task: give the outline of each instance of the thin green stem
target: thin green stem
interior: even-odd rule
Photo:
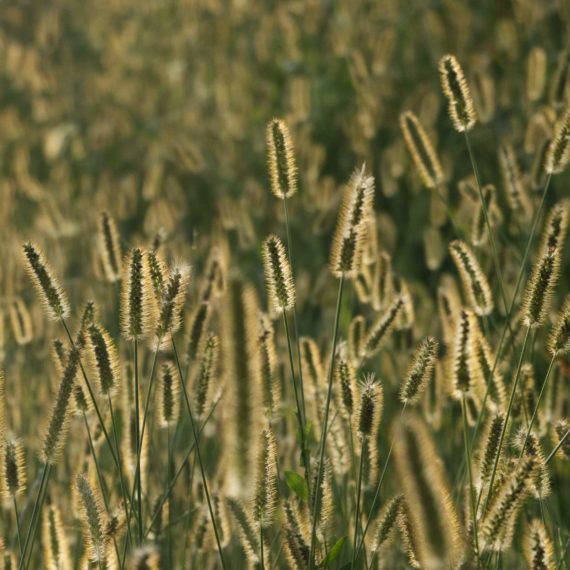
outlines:
[[[287,317],[285,312],[283,312],[283,318],[286,334],[290,367],[292,383],[293,385],[297,410],[297,415],[299,427],[301,443],[301,452],[303,460],[305,472],[305,477],[309,493],[310,493],[310,462],[308,456],[306,441],[306,433],[298,390],[294,369],[291,343]]]
[[[467,463],[469,479],[469,490],[474,539],[475,555],[477,560],[477,564],[479,567],[479,554],[478,535],[476,511],[475,498],[475,494],[472,471],[471,456],[469,449],[468,435],[467,415],[465,394],[464,393],[461,402],[463,425],[463,431],[465,451],[467,456]]]
[[[216,541],[221,563],[223,569],[226,570],[226,567],[219,535],[219,533],[212,505],[206,476],[199,445],[198,434],[194,420],[186,388],[183,379],[183,373],[180,364],[177,350],[173,335],[171,333],[171,340],[176,363],[188,412],[194,439],[196,443],[196,453],[201,473],[205,496],[206,496],[209,512],[214,530]]]
[[[133,541],[130,520],[130,511],[129,506],[132,506],[132,499],[128,494],[123,475],[121,454],[115,418],[114,410],[110,393],[107,394],[109,411],[111,418],[113,435],[118,458],[119,483],[123,500],[123,507],[125,512],[125,516],[127,531],[127,536],[121,564],[121,568],[124,568],[128,546]]]
[[[364,541],[370,525],[373,519],[373,513],[380,496],[381,487],[389,465],[394,443],[394,439],[392,439],[383,469],[373,499],[371,507],[369,511],[366,524],[364,528],[358,549],[356,554],[355,561],[358,560],[360,553],[364,546]],[[407,403],[404,403],[398,420],[398,424],[400,422],[406,409]]]
[[[15,517],[17,533],[18,544],[20,557],[22,557],[22,539],[21,532],[17,502],[16,496],[14,493],[13,498],[13,502]]]
[[[23,567],[27,568],[28,566],[25,562],[26,556],[28,552],[28,543],[29,545],[29,556],[28,565],[33,553],[33,549],[38,523],[44,503],[51,470],[51,465],[47,462],[44,466],[44,471],[42,475],[42,479],[32,514],[32,518],[25,542],[19,568]]]
[[[139,543],[142,542],[143,527],[142,512],[142,488],[140,460],[141,460],[141,446],[140,423],[140,408],[139,385],[138,362],[138,337],[134,338],[134,363],[135,417],[135,441],[137,453],[136,462],[136,471],[134,481],[137,487],[137,507],[138,537]]]
[[[301,404],[303,415],[303,425],[306,425],[306,413],[304,389],[304,384],[301,361],[300,340],[298,329],[297,312],[296,302],[293,308],[293,321],[296,345],[298,366],[301,397]],[[294,276],[293,265],[293,260],[292,241],[290,235],[287,201],[287,198],[284,194],[283,198],[285,218],[285,222],[287,239],[287,248],[290,267]]]
[[[366,440],[364,435],[362,438],[360,458],[358,479],[357,483],[356,506],[355,522],[353,544],[353,551],[351,567],[354,570],[355,566],[357,550],[358,531],[359,527],[360,517],[360,506],[362,482],[363,469],[364,457],[364,449]]]
[[[110,437],[107,430],[93,390],[87,376],[80,357],[79,362],[80,369],[83,377],[100,424],[114,462],[117,467],[119,467],[119,465],[115,451],[113,448]],[[62,317],[61,322],[65,330],[71,347],[75,349],[76,346],[65,320]]]
[[[345,277],[343,272],[340,277],[333,332],[333,339],[328,374],[328,386],[324,421],[320,441],[319,462],[315,490],[320,489],[321,485],[323,471],[324,455],[328,430],[328,423],[332,391],[334,363],[340,316],[340,311]],[[309,570],[313,570],[315,563],[314,556],[316,544],[316,522],[320,499],[320,494],[315,491],[315,497],[312,516],[311,545],[309,559]]]
[[[173,568],[173,559],[172,536],[171,528],[172,522],[172,510],[170,507],[168,510],[168,566]],[[167,477],[167,485],[171,476],[171,447],[170,428],[169,424],[166,429],[167,433],[167,471],[166,469]]]
[[[100,489],[106,512],[109,513],[109,503],[106,485],[101,473],[99,462],[97,459],[89,425],[87,419],[85,412],[82,413],[88,437],[88,442],[90,450],[95,466]],[[113,541],[116,554],[119,561],[121,560],[117,544],[114,537]]]
[[[479,171],[474,156],[467,131],[465,131],[465,139],[472,167],[475,177],[480,200],[489,238],[491,244],[493,261],[498,280],[501,298],[503,302],[504,308],[507,313],[507,326],[511,334],[511,339],[514,343],[514,336],[510,322],[510,314],[508,309],[509,305],[506,298],[498,254],[497,248],[493,231],[489,219],[487,207],[483,196]]]
[[[159,515],[166,501],[169,497],[178,479],[188,464],[190,456],[195,448],[197,442],[192,442],[185,454],[185,458],[171,480],[168,487],[159,502],[152,517],[144,536],[145,541],[152,529],[152,527]],[[205,426],[211,417],[217,406],[221,398],[216,400],[198,431],[198,436],[200,436]]]
[[[526,445],[539,410],[540,404],[543,396],[557,356],[556,352],[552,357],[543,383],[533,412],[530,421],[522,446],[520,451],[519,460],[521,459],[525,449]]]
[[[570,428],[569,428],[564,435],[563,435],[558,443],[551,452],[547,458],[545,462],[545,464],[547,464],[552,460],[556,453],[565,442],[568,437],[570,434]]]
[[[260,554],[261,570],[265,570],[263,546],[263,542],[264,538],[263,537],[263,525],[260,521],[259,527],[260,525]]]
[[[483,509],[485,513],[492,494],[493,485],[498,465],[500,458],[508,423],[512,409],[523,361],[529,338],[530,328],[527,327],[522,348],[521,351],[516,373],[511,390],[508,406],[500,438],[496,456],[494,462],[489,484],[489,488]]]

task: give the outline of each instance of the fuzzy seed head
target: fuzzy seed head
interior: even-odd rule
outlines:
[[[104,531],[106,517],[103,504],[98,490],[91,485],[85,474],[79,474],[76,478],[75,485],[80,515],[85,543],[88,547],[89,559],[95,562],[104,561],[106,556],[106,543]]]
[[[293,146],[288,128],[285,122],[279,119],[274,119],[267,125],[266,135],[266,139],[268,155],[268,166],[271,188],[272,193],[279,199],[284,199],[292,197],[297,192],[297,169]]]
[[[113,395],[116,391],[120,380],[119,361],[116,347],[110,335],[102,326],[95,324],[91,324],[87,329],[86,333],[87,337],[87,345],[91,369],[98,382],[100,391],[104,396]]]
[[[523,323],[530,328],[536,328],[541,326],[545,321],[550,309],[552,296],[559,276],[560,268],[560,250],[557,248],[549,248],[540,257],[536,262],[524,293],[522,306],[523,318]]]
[[[258,456],[257,475],[252,511],[254,520],[265,527],[270,526],[273,520],[277,506],[278,501],[277,448],[275,437],[270,427],[265,427],[262,433]]]
[[[59,283],[54,276],[52,270],[40,249],[32,243],[28,242],[23,245],[23,249],[28,273],[34,284],[38,295],[41,299],[48,316],[51,320],[57,320],[69,317],[69,303],[66,294]]]
[[[153,293],[157,304],[160,305],[163,299],[167,270],[164,262],[156,251],[147,251],[148,269]]]
[[[45,506],[42,515],[42,535],[43,557],[44,567],[48,570],[71,570],[72,566],[69,551],[69,546],[66,533],[63,524],[60,509],[53,503]]]
[[[74,347],[70,351],[62,377],[48,424],[43,440],[41,451],[41,458],[44,463],[54,464],[63,445],[65,437],[67,433],[69,421],[71,415],[70,402],[78,371],[80,359],[80,352],[78,348]]]
[[[123,335],[127,340],[144,339],[149,333],[153,320],[156,304],[152,290],[148,259],[142,249],[134,248],[128,253],[125,261],[123,273],[124,277],[121,308],[121,326]]]
[[[0,481],[2,482],[3,494],[7,497],[14,497],[23,493],[26,488],[26,481],[25,456],[22,443],[17,439],[9,438],[4,441],[2,453],[0,453],[0,457],[2,462],[2,471]]]
[[[374,191],[374,178],[367,175],[363,166],[360,170],[356,170],[352,176],[345,191],[339,214],[331,250],[330,267],[333,274],[337,277],[343,276],[356,280],[361,266],[363,246],[366,239],[367,226],[366,222],[373,209]]]
[[[570,295],[567,295],[563,305],[558,315],[557,320],[550,334],[548,341],[548,349],[552,355],[567,354],[570,350]]]
[[[219,341],[217,336],[213,333],[209,333],[206,339],[199,370],[194,382],[194,398],[196,414],[198,418],[203,418],[207,410],[208,404],[211,398],[211,388],[212,380],[216,373],[219,353]]]
[[[570,160],[570,108],[568,108],[555,126],[554,135],[550,143],[546,156],[545,169],[548,174],[557,174],[563,172]]]
[[[471,306],[477,315],[482,316],[489,315],[492,311],[494,306],[493,299],[489,284],[486,277],[483,273],[475,256],[466,243],[460,240],[455,240],[449,245],[450,253],[459,272],[464,290]]]
[[[404,496],[400,494],[393,497],[385,504],[378,517],[372,550],[373,553],[377,552],[384,544],[388,543],[394,535],[397,527],[397,520],[402,508]]]
[[[414,113],[410,111],[400,114],[400,125],[406,144],[421,178],[423,183],[427,188],[434,189],[439,187],[443,181],[443,173],[440,162],[428,137],[423,127]]]
[[[501,551],[507,550],[511,546],[515,523],[524,501],[528,497],[533,476],[536,469],[536,463],[532,458],[524,457],[519,463],[518,467],[500,482],[487,512],[479,525],[479,545],[482,550]]]
[[[476,388],[480,379],[478,363],[475,357],[476,353],[476,331],[475,316],[471,311],[463,309],[460,313],[459,317],[457,321],[455,338],[452,355],[452,374],[453,396],[458,399],[462,399],[464,395],[471,394]]]
[[[353,416],[354,410],[355,375],[354,369],[350,362],[340,354],[337,354],[335,361],[334,376],[334,383],[337,387],[338,393],[339,408],[347,419]]]
[[[166,428],[175,425],[178,420],[180,405],[180,389],[179,382],[176,376],[174,367],[172,363],[163,363],[161,367],[159,378],[159,420],[161,427]]]
[[[541,241],[539,251],[545,252],[549,249],[556,248],[562,250],[566,237],[568,222],[568,202],[565,200],[554,205],[550,211],[545,224],[545,229]]]
[[[470,90],[461,67],[455,56],[447,54],[441,58],[439,65],[440,78],[443,92],[448,100],[448,110],[455,130],[459,132],[465,132],[471,130],[475,124],[477,119]]]
[[[417,402],[423,393],[432,375],[438,357],[439,343],[435,338],[428,337],[420,343],[413,356],[408,371],[405,382],[400,391],[400,401],[405,404],[412,404]]]
[[[529,570],[555,570],[557,566],[552,542],[542,521],[538,519],[533,519],[527,528],[524,536],[523,545],[524,554],[528,565]]]
[[[164,339],[164,337],[175,333],[180,328],[182,321],[182,313],[184,306],[186,294],[190,278],[190,269],[186,266],[178,266],[172,270],[163,290],[163,294],[160,302],[156,334],[157,338],[162,339],[168,342],[168,338]]]
[[[376,435],[380,423],[383,405],[383,389],[381,383],[375,378],[374,374],[368,374],[363,380],[360,391],[360,399],[358,411],[357,425],[358,433],[361,438],[367,438]]]
[[[495,462],[502,432],[504,428],[504,414],[499,413],[488,420],[482,439],[482,445],[479,451],[478,472],[478,485],[480,489],[486,485],[491,477],[493,466]]]
[[[275,235],[271,235],[263,242],[262,251],[266,284],[268,296],[274,311],[280,313],[292,310],[295,304],[295,288],[291,269],[285,247],[279,238]]]

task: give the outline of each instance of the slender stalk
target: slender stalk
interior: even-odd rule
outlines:
[[[353,552],[352,559],[351,568],[354,569],[356,560],[358,532],[360,519],[360,510],[361,490],[362,486],[363,464],[364,462],[363,459],[365,442],[366,440],[364,435],[362,439],[359,468],[358,480],[357,484],[356,507],[355,523],[353,543]]]
[[[468,436],[467,415],[465,394],[464,393],[461,402],[463,425],[463,431],[465,451],[467,456],[467,463],[469,479],[469,492],[470,498],[474,539],[475,555],[477,560],[477,564],[479,567],[479,552],[478,537],[477,522],[475,498],[475,493],[473,481],[471,458],[471,454],[469,450]]]
[[[214,530],[216,541],[221,563],[223,569],[226,570],[226,567],[221,545],[218,528],[213,510],[206,476],[204,468],[199,444],[198,435],[191,408],[187,392],[186,387],[183,381],[183,373],[180,364],[177,350],[173,335],[171,333],[171,340],[176,363],[188,412],[192,429],[193,435],[196,445],[196,453],[201,473],[202,480],[207,501],[209,512]]]
[[[122,462],[119,442],[111,396],[108,393],[108,401],[109,411],[111,418],[114,440],[117,451],[119,470],[119,480],[125,513],[127,532],[127,540],[125,540],[125,549],[121,569],[125,562],[127,548],[129,543],[133,541],[130,520],[130,512],[129,507],[130,505],[132,510],[132,498],[128,495],[123,475],[122,466]]]
[[[550,361],[549,366],[536,403],[535,408],[531,417],[530,421],[524,441],[520,451],[519,461],[522,457],[525,448],[533,426],[538,413],[540,404],[543,396],[557,356],[557,353],[555,353]]]
[[[139,542],[142,542],[143,525],[142,516],[142,487],[140,467],[141,451],[140,418],[139,384],[138,363],[138,340],[135,336],[134,343],[134,370],[135,392],[135,440],[137,453],[136,464],[135,483],[137,487],[137,502],[138,508],[137,512],[138,532],[138,538]]]
[[[491,244],[493,261],[499,284],[500,293],[504,306],[504,308],[507,313],[507,326],[510,332],[512,341],[514,342],[514,336],[510,322],[510,314],[508,310],[508,304],[504,289],[503,281],[501,271],[496,244],[493,231],[490,224],[487,207],[482,192],[480,177],[479,172],[473,153],[467,131],[465,131],[465,139],[472,167],[476,180],[477,187],[481,203],[489,239]]]
[[[294,371],[293,358],[288,323],[286,313],[283,311],[283,318],[286,334],[292,382],[294,389],[300,435],[302,451],[301,449],[305,472],[305,477],[308,489],[310,494],[310,463],[307,451],[305,427],[303,421],[303,415],[300,402],[297,384]]]
[[[13,502],[15,517],[17,533],[18,544],[20,557],[22,557],[22,541],[18,510],[17,503],[16,495],[13,495]]]
[[[263,546],[263,539],[264,541],[263,534],[263,526],[261,522],[260,521],[259,527],[260,525],[260,554],[261,570],[265,570]]]
[[[552,460],[556,453],[565,442],[568,437],[570,434],[570,427],[554,448],[546,459],[545,464],[547,464]]]
[[[152,517],[149,525],[145,533],[144,537],[145,541],[151,531],[154,523],[162,510],[164,504],[169,497],[178,479],[188,464],[191,453],[195,450],[196,443],[194,440],[186,452],[184,461],[181,464],[176,473],[170,482],[168,487],[159,502]],[[200,436],[205,426],[211,417],[220,400],[218,399],[213,405],[212,407],[198,431],[198,436]]]
[[[139,503],[140,503],[141,471],[140,473],[141,466],[140,461],[142,451],[142,447],[151,397],[151,390],[153,386],[157,361],[158,357],[159,349],[162,339],[162,337],[158,339],[157,349],[155,351],[147,389],[145,403],[142,426],[139,433],[138,424],[139,426],[139,408],[137,405],[139,393],[137,379],[139,375],[135,374],[135,384],[136,396],[135,398],[136,430],[138,437],[136,441],[136,448],[137,458],[132,490],[130,496],[131,512],[132,512],[135,495],[135,490],[139,495]],[[130,512],[126,522],[130,522]],[[138,518],[142,518],[142,513],[140,513]],[[142,533],[142,527],[138,530]],[[138,509],[142,508],[141,503]]]
[[[345,278],[343,273],[340,278],[333,332],[332,348],[328,373],[328,387],[325,411],[324,423],[320,440],[319,463],[315,489],[320,489],[322,477],[324,458],[324,454],[328,429],[328,422],[332,392],[334,362],[338,332],[338,328],[340,317],[340,312],[344,282]],[[314,557],[316,542],[316,517],[318,513],[320,494],[316,492],[312,517],[311,545],[309,559],[309,570],[313,570],[315,564]]]
[[[168,559],[169,567],[173,567],[172,561],[173,557],[171,524],[172,526],[172,514],[170,506],[168,512]],[[166,429],[167,433],[167,471],[166,469],[167,477],[167,484],[170,479],[171,475],[171,447],[170,428],[169,424]]]
[[[495,477],[507,428],[509,418],[511,413],[520,375],[522,365],[529,338],[530,328],[527,327],[515,377],[513,383],[510,395],[507,411],[502,429],[497,452],[494,462],[489,484],[489,488],[484,506],[484,511],[486,511],[492,494],[492,490]]]
[[[104,504],[106,512],[109,513],[109,503],[107,490],[104,479],[103,479],[98,461],[95,453],[95,449],[92,438],[91,433],[87,419],[86,415],[83,411],[82,417],[83,416],[84,421],[88,437],[88,441],[91,454],[93,458],[95,466],[100,489]],[[114,546],[117,557],[119,561],[121,560],[117,544],[115,538],[113,538]]]
[[[27,568],[27,564],[25,563],[25,559],[28,552],[28,545],[29,543],[30,560],[32,555],[37,527],[37,521],[39,520],[45,499],[47,487],[49,482],[49,478],[51,471],[51,464],[45,463],[43,471],[42,478],[36,499],[28,532],[24,543],[24,547],[20,563],[19,568]]]
[[[109,435],[107,430],[101,413],[93,390],[87,376],[80,357],[79,362],[80,369],[90,396],[105,438],[112,456],[115,466],[119,467],[119,463]],[[75,344],[65,320],[62,317],[61,322],[65,330],[71,347],[75,348]]]
[[[373,519],[372,514],[373,516],[374,509],[379,498],[382,484],[390,461],[394,443],[394,437],[392,439],[381,476],[377,486],[370,510],[368,515],[366,524],[356,553],[355,562],[357,561],[361,551],[364,546],[364,541],[370,525]],[[406,409],[407,403],[404,403],[398,421],[400,422]]]
[[[540,216],[544,206],[547,193],[549,188],[552,174],[547,179],[543,190],[539,207],[535,213],[531,230],[525,249],[511,301],[506,318],[509,321],[511,317],[522,280],[525,273],[526,265]],[[502,330],[501,336],[498,345],[491,374],[492,377],[500,360],[508,327],[505,325]],[[475,444],[475,440],[480,426],[483,414],[479,414],[474,430],[471,446],[471,452]],[[482,407],[482,411],[486,410],[484,404],[488,395],[490,384],[488,383],[484,397]]]
[[[293,308],[293,320],[297,354],[301,400],[303,415],[303,427],[306,423],[306,413],[303,376],[302,371],[301,358],[300,343],[298,330],[296,301]],[[287,201],[287,197],[283,195],[284,210],[287,241],[287,249],[290,267],[293,274],[293,262],[292,241],[290,235]]]

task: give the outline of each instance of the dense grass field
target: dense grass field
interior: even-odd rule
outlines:
[[[568,570],[570,559],[570,260],[566,248],[570,149],[570,4],[564,0],[290,0],[85,0],[46,3],[6,2],[0,13],[0,569],[282,569],[499,569]]]

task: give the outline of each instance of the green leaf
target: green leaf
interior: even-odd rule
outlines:
[[[325,558],[319,566],[323,568],[328,567],[339,555],[343,547],[347,537],[341,537],[333,546],[330,550]]]
[[[297,473],[293,471],[285,471],[285,476],[288,487],[302,500],[305,501],[308,499],[308,489],[307,484],[305,480],[302,476]]]

